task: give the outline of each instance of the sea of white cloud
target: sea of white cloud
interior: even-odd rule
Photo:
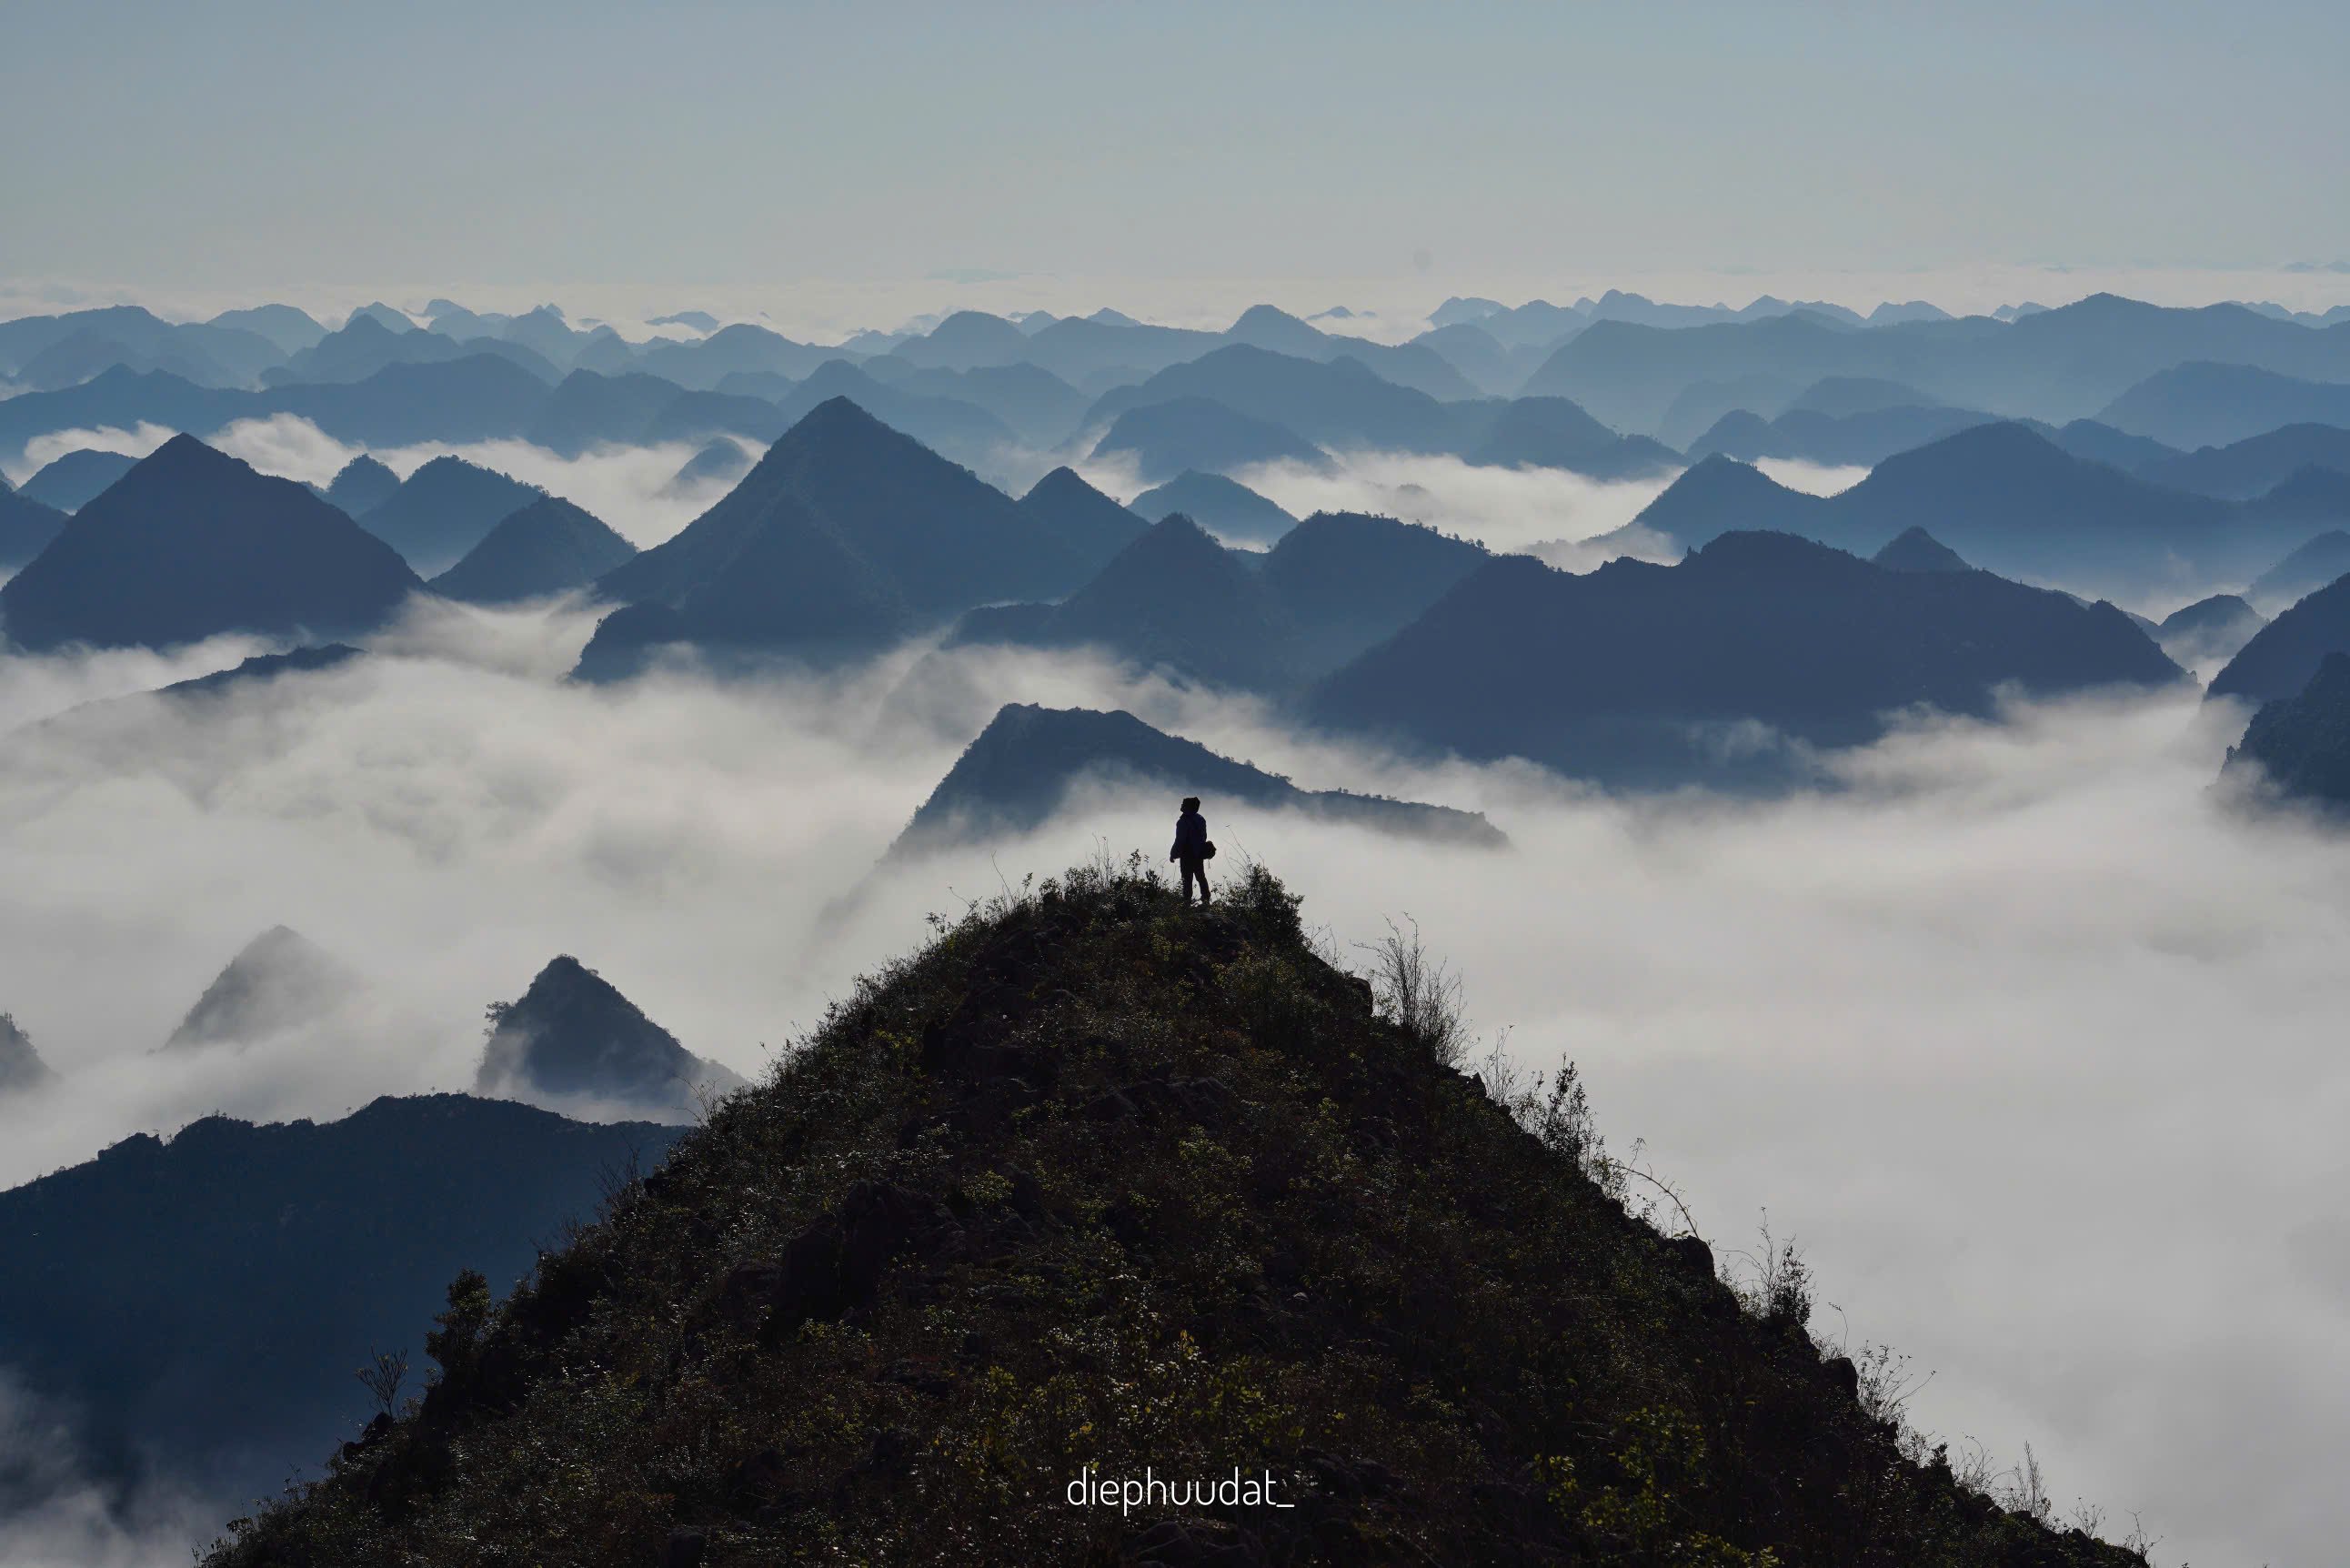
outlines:
[[[66,1078],[39,1101],[0,1104],[0,1182],[15,1183],[214,1110],[251,1117],[336,1116],[376,1096],[469,1085],[488,1002],[515,997],[555,953],[580,956],[696,1051],[756,1074],[862,971],[924,937],[924,917],[1109,848],[1162,854],[1173,803],[1087,790],[1035,836],[877,872],[882,851],[999,701],[1117,707],[1314,786],[1367,789],[1484,810],[1513,839],[1509,852],[1475,855],[1207,803],[1219,844],[1289,878],[1341,952],[1408,915],[1463,974],[1475,1024],[1529,1072],[1577,1061],[1618,1149],[1638,1137],[1723,1253],[1750,1243],[1762,1215],[1805,1247],[1826,1300],[1819,1327],[1898,1346],[1937,1375],[1913,1405],[1923,1425],[2014,1459],[2029,1440],[2061,1491],[2144,1516],[2168,1561],[2317,1561],[2350,1524],[2329,1469],[2350,1439],[2350,1224],[2342,1220],[2339,1127],[2350,1094],[2338,1023],[2350,1005],[2350,841],[2317,825],[2233,811],[2210,788],[2237,715],[2178,697],[2016,707],[1996,722],[1918,722],[1839,763],[1840,788],[1783,799],[1607,798],[1522,766],[1430,765],[1303,737],[1269,710],[1068,658],[906,655],[852,679],[720,687],[681,675],[608,690],[562,680],[593,618],[574,606],[494,613],[420,607],[357,665],[247,690],[193,715],[133,694],[253,651],[226,640],[182,653],[0,659],[1,1005]],[[240,1052],[152,1054],[217,970],[255,933],[283,922],[363,972],[372,989],[336,1016]]]

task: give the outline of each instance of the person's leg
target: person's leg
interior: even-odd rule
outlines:
[[[1207,901],[1207,888],[1203,862],[1187,856],[1180,862],[1184,898],[1187,906],[1191,903],[1195,879],[1199,887],[1201,900],[1203,904]]]
[[[1209,883],[1205,869],[1205,860],[1192,862],[1194,870],[1199,881],[1200,894],[1200,901],[1203,909],[1211,902]]]

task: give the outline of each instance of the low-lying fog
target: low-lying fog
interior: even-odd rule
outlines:
[[[1287,877],[1342,950],[1408,914],[1465,976],[1474,1020],[1530,1070],[1578,1060],[1615,1147],[1640,1138],[1723,1254],[1750,1242],[1762,1213],[1807,1249],[1826,1302],[1819,1325],[1892,1344],[1939,1374],[1914,1404],[1922,1425],[2015,1459],[2030,1440],[2060,1491],[2143,1514],[2168,1560],[2312,1561],[2350,1532],[2334,1468],[2350,1446],[2350,1225],[2341,1203],[2350,971],[2350,840],[2293,821],[2233,817],[2210,794],[2230,717],[2177,697],[2016,709],[2002,723],[1922,723],[1842,763],[1843,791],[1768,803],[1595,797],[1524,767],[1419,766],[1300,742],[1259,709],[1043,656],[899,660],[840,684],[716,687],[683,677],[605,691],[560,680],[591,621],[575,608],[491,614],[419,610],[357,665],[241,691],[198,721],[142,697],[20,728],[77,704],[234,663],[248,648],[0,662],[1,1000],[66,1081],[43,1097],[0,1102],[0,1183],[19,1183],[140,1128],[168,1131],[202,1114],[333,1116],[375,1096],[469,1085],[484,1012],[563,950],[598,969],[690,1048],[754,1073],[863,970],[923,938],[922,917],[1110,847],[1163,854],[1172,801],[1093,795],[1034,838],[872,876],[875,860],[998,701],[1115,706],[1298,780],[1482,808],[1515,842],[1508,854],[1467,854],[1207,804],[1227,874],[1252,855]],[[365,972],[376,992],[328,1026],[244,1051],[150,1055],[232,953],[282,921]]]

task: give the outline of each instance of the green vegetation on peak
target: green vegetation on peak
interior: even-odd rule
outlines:
[[[420,1401],[341,1449],[322,1479],[234,1527],[214,1564],[732,1563],[1362,1563],[1780,1564],[2081,1564],[2140,1561],[1970,1492],[1898,1423],[1897,1391],[1811,1340],[1800,1274],[1740,1298],[1695,1238],[1669,1239],[1627,1212],[1571,1073],[1548,1096],[1493,1090],[1444,1061],[1441,981],[1414,1006],[1334,967],[1305,935],[1294,897],[1260,867],[1223,878],[1213,911],[1191,911],[1140,859],[1080,869],[946,922],[925,950],[864,981],[764,1083],[733,1096],[502,1305],[466,1274],[427,1344],[441,1370]],[[1270,1475],[1283,1508],[1077,1507],[1068,1495],[1086,1470],[1098,1480]]]

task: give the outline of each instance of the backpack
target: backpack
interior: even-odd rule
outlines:
[[[1200,857],[1203,861],[1213,859],[1217,853],[1216,847],[1212,841],[1202,840]]]

